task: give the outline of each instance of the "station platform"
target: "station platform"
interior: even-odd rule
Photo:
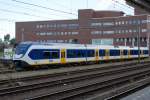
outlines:
[[[119,100],[150,100],[150,86],[148,87],[147,87],[132,94],[128,96],[121,99]]]

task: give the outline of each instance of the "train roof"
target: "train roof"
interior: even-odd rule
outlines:
[[[52,46],[61,47],[59,46],[68,47],[89,47],[93,48],[91,47],[96,48],[94,47],[101,48],[99,47],[104,48],[109,48],[107,49],[111,48],[115,48],[118,49],[116,48],[121,49],[138,49],[138,47],[134,47],[124,46],[119,46],[107,45],[103,45],[89,44],[79,44],[65,43],[56,43],[42,42],[21,42],[20,44],[34,45],[40,45],[38,46],[43,45]],[[148,47],[140,47],[140,49],[145,49]]]

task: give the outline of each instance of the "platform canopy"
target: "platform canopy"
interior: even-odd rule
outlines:
[[[137,6],[141,8],[146,10],[146,11],[150,12],[150,0],[126,0],[127,4],[129,4],[133,6]]]

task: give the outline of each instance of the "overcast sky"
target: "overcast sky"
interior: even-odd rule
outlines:
[[[133,8],[126,5],[124,0],[0,0],[0,38],[4,38],[2,37],[6,34],[10,34],[12,39],[12,37],[15,37],[15,22],[22,21],[30,21],[41,20],[66,19],[77,19],[78,9],[84,9],[89,8],[87,9],[102,10],[117,10],[124,11],[126,14],[133,15],[134,11],[133,11],[134,9]],[[32,6],[34,5],[28,5],[24,3],[28,3],[44,7],[48,7],[47,8],[43,8]],[[56,11],[54,11],[50,9],[58,10]],[[73,14],[68,14],[68,13],[72,13]]]

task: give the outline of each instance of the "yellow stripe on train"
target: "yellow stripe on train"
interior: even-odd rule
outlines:
[[[65,49],[61,49],[61,63],[64,64],[66,63],[66,50]]]

